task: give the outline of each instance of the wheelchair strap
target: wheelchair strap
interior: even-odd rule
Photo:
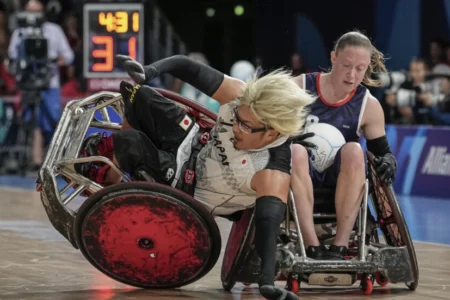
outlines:
[[[194,137],[191,148],[191,153],[189,158],[183,165],[181,170],[180,179],[176,184],[176,188],[181,190],[187,193],[192,196],[194,195],[196,182],[196,174],[195,172],[196,168],[196,164],[198,155],[202,148],[206,145],[210,138],[209,132],[204,128],[200,128]]]

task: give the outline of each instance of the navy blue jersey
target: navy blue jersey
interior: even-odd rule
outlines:
[[[326,101],[321,94],[319,85],[320,77],[320,73],[303,74],[303,86],[305,89],[318,96],[317,100],[311,105],[311,111],[307,121],[308,124],[315,123],[326,123],[332,125],[342,132],[346,142],[358,142],[359,140],[360,125],[367,99],[370,93],[364,86],[360,85],[348,96],[346,100],[336,104],[331,104]]]

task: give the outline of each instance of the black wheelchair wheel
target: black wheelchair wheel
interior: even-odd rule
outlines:
[[[76,217],[74,229],[80,251],[93,266],[108,276],[120,282],[137,287],[151,289],[166,289],[180,287],[196,281],[208,273],[218,260],[221,248],[221,238],[218,226],[209,212],[204,206],[186,194],[170,187],[154,183],[128,182],[107,187],[89,197],[80,208]]]
[[[406,283],[410,290],[414,290],[417,288],[419,279],[419,270],[415,250],[407,225],[396,197],[392,186],[386,184],[380,180],[376,173],[373,161],[374,155],[368,151],[369,165],[369,176],[371,183],[371,196],[380,226],[380,228],[388,245],[398,247],[405,246],[409,252],[410,261],[413,271],[414,281]]]

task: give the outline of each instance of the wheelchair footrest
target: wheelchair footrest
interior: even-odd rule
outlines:
[[[365,262],[352,260],[332,261],[309,260],[299,259],[293,265],[292,269],[295,274],[309,273],[332,272],[345,272],[368,273],[376,273],[376,265],[372,262]]]
[[[329,261],[311,260],[300,257],[296,258],[292,268],[293,274],[324,273],[333,273],[348,272],[362,274],[373,274],[379,271],[390,283],[406,282],[410,282],[414,280],[408,252],[406,247],[387,247],[377,251],[373,256],[369,256],[367,261],[350,260],[334,261]]]
[[[354,281],[351,274],[345,274],[339,273],[335,274],[331,273],[314,273],[309,276],[308,280],[308,284],[310,285],[331,286],[352,286],[354,282]]]

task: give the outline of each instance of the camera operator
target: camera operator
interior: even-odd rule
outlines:
[[[430,101],[426,101],[425,103],[431,110],[431,114],[433,121],[433,125],[450,125],[450,66],[443,64],[438,64],[433,70],[428,79],[435,80],[438,82],[440,88],[441,98],[437,103],[433,103]]]
[[[37,119],[37,123],[33,135],[33,163],[37,167],[42,163],[43,155],[43,142],[49,143],[62,111],[60,90],[59,67],[72,64],[74,58],[74,54],[63,31],[59,25],[49,22],[43,22],[40,27],[40,31],[46,43],[47,55],[46,66],[40,68],[40,72],[52,75],[48,83],[44,88],[37,85],[42,76],[35,74],[28,74],[28,70],[21,75],[30,78],[36,78],[28,81],[35,81],[38,93],[36,98],[40,98]],[[20,55],[23,51],[24,47],[22,41],[26,40],[31,28],[16,28],[12,35],[8,51],[9,57],[12,61],[24,59]],[[44,7],[41,1],[37,0],[29,0],[25,7],[26,12],[44,14]],[[25,93],[22,89],[22,104],[31,100],[25,98]],[[45,47],[40,48],[45,50]],[[27,88],[28,92],[31,89]]]
[[[395,103],[402,118],[401,124],[432,124],[431,111],[430,107],[425,103],[436,103],[438,97],[437,96],[432,84],[425,81],[427,73],[427,65],[423,59],[416,58],[411,61],[409,76],[410,78],[401,85],[395,96]]]

